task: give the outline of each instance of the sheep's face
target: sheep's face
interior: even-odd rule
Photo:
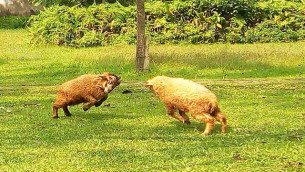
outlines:
[[[153,90],[153,84],[154,86],[153,81],[154,80],[149,80],[145,82],[145,86],[152,90]]]
[[[103,80],[104,81],[103,85],[104,93],[108,94],[109,93],[116,87],[121,83],[121,78],[117,76],[114,74],[112,74],[108,72],[101,74],[100,76]]]
[[[163,84],[164,86],[164,81],[163,81],[165,77],[166,76],[158,76],[156,77],[155,77],[147,81],[146,80],[145,86],[149,88],[151,90],[155,92],[156,92],[158,88],[162,88]]]

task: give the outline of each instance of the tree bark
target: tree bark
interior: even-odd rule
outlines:
[[[145,17],[144,4],[144,0],[136,0],[137,8],[137,39],[136,58],[136,70],[140,71],[144,71],[149,70],[148,65],[149,65],[148,48],[148,40],[145,36]]]

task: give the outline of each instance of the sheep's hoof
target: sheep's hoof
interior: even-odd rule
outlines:
[[[99,107],[101,104],[102,103],[99,103],[95,104],[95,107]]]
[[[226,128],[222,128],[222,131],[221,131],[223,134],[226,133]]]
[[[185,121],[182,123],[191,124],[191,122],[189,121]]]
[[[53,116],[53,119],[58,119],[60,117],[58,116]]]
[[[210,134],[208,133],[202,132],[204,133],[199,134],[203,136],[208,136]]]
[[[71,114],[64,114],[68,117],[71,117],[73,115]]]
[[[86,111],[90,108],[84,107],[83,106],[83,110]]]

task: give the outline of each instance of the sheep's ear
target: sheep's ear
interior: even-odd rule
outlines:
[[[147,87],[152,87],[154,85],[150,82],[146,82],[145,85]]]
[[[107,77],[100,75],[98,76],[101,78],[103,79],[101,80],[108,80]]]
[[[114,76],[109,76],[108,78],[111,80],[116,80],[116,77]]]

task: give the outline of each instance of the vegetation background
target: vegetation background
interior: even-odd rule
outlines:
[[[188,43],[196,44],[203,43],[227,42],[232,43],[273,42],[291,42],[305,39],[305,5],[303,1],[299,0],[191,0],[183,1],[185,0],[162,1],[148,1],[145,3],[147,32],[150,42],[158,44],[171,43],[175,44]],[[135,21],[136,9],[132,1],[115,1],[115,3],[108,3],[96,4],[86,7],[80,5],[71,7],[65,6],[52,6],[36,16],[32,17],[29,24],[33,42],[79,47],[97,46],[113,44],[134,44],[136,36],[136,25]],[[79,1],[72,1],[70,5],[74,4]],[[51,3],[53,1],[47,1],[47,4]],[[59,1],[59,3],[64,3],[64,1]]]

